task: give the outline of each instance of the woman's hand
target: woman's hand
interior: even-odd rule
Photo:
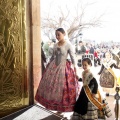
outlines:
[[[92,97],[96,97],[96,94],[92,94]]]
[[[100,73],[97,74],[100,75]]]
[[[97,98],[99,97],[98,94],[93,94],[92,92],[92,97]]]
[[[74,67],[74,70],[76,74],[76,67]]]
[[[73,64],[72,63],[72,67],[75,71],[76,73],[76,66]]]

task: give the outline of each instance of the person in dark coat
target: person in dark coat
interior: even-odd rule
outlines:
[[[94,54],[94,50],[95,52],[93,45],[91,43],[90,47],[89,54]]]
[[[41,49],[41,58],[42,70],[42,75],[44,72],[46,67],[45,66],[46,61],[46,57],[44,53],[42,46]]]
[[[79,41],[78,54],[85,54],[86,53],[86,49],[82,41]]]

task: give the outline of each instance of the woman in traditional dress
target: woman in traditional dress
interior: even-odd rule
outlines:
[[[54,45],[52,58],[50,59],[50,63],[48,64],[46,69],[43,75],[36,93],[35,98],[39,103],[45,107],[50,110],[53,110],[61,112],[68,112],[73,111],[74,106],[76,101],[76,95],[77,95],[76,91],[76,87],[78,80],[76,80],[75,69],[74,70],[75,66],[74,51],[72,48],[72,44],[69,41],[65,40],[65,32],[63,28],[58,28],[55,33],[57,38],[58,42]],[[71,61],[67,60],[68,55],[70,55]]]
[[[84,58],[82,61],[82,66],[84,70],[82,73],[82,77],[81,79],[83,83],[83,86],[80,93],[79,98],[78,98],[74,108],[74,112],[72,118],[72,120],[98,120],[99,117],[98,110],[101,114],[102,112],[102,117],[106,117],[104,116],[110,117],[111,116],[111,112],[108,105],[106,105],[107,103],[106,101],[102,99],[100,93],[98,91],[98,84],[95,78],[90,69],[90,68],[92,65],[92,63],[90,59],[88,58]],[[103,110],[104,108],[104,113],[106,114],[104,115],[102,110]]]
[[[103,91],[106,92],[106,96],[109,96],[109,94],[115,94],[115,90],[117,83],[117,78],[112,68],[114,67],[116,69],[120,69],[120,66],[119,68],[116,64],[116,61],[112,59],[112,56],[110,52],[106,52],[105,55],[105,57],[102,61],[102,65],[100,70],[98,74],[100,75],[100,86],[103,87]]]

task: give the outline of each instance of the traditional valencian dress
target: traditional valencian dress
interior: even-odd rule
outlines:
[[[68,53],[70,56],[71,60],[74,65],[75,62],[73,48],[70,42],[66,41],[62,46],[58,46],[58,44],[57,42],[54,46],[54,50],[53,55],[51,59],[51,61],[48,65],[43,75],[37,90],[37,92],[35,96],[36,101],[37,101],[42,105],[46,107],[48,109],[63,112],[73,111],[74,106],[76,101],[77,92],[76,91],[76,85],[78,84],[78,80],[76,79],[75,72],[71,67],[71,62],[67,60]]]
[[[116,62],[116,65],[119,66],[120,66],[120,50],[118,49],[116,50],[114,50],[112,54],[113,58]],[[115,73],[117,76],[117,83],[120,87],[120,75],[116,73],[118,71],[115,71]]]
[[[110,118],[111,114],[109,107],[105,104],[107,104],[104,100],[104,104],[102,98],[100,98],[100,93],[98,91],[98,84],[96,80],[93,76],[93,74],[89,71],[91,70],[86,70],[88,71],[83,71],[82,76],[83,86],[78,99],[76,103],[74,108],[74,112],[72,118],[72,120],[98,120],[99,117],[98,112],[99,110],[101,115],[101,112],[104,117],[105,115]],[[92,96],[92,94],[95,94],[95,97]],[[104,115],[103,112],[103,108],[104,110]]]
[[[100,75],[100,84],[102,88],[103,86],[103,91],[110,94],[115,94],[115,90],[117,83],[117,78],[113,70],[112,71],[113,66],[115,69],[120,69],[120,67],[116,66],[116,61],[112,59],[109,60],[105,59],[104,59],[102,63],[101,69],[100,70],[98,74]]]

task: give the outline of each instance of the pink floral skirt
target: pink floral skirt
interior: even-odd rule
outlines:
[[[69,112],[73,111],[74,106],[76,101],[77,93],[78,81],[76,77],[75,72],[71,67],[71,62],[69,61],[67,61],[65,66],[62,66],[62,68],[57,68],[60,66],[56,66],[53,60],[52,64],[51,62],[46,69],[44,74],[41,80],[35,96],[35,100],[45,107],[50,110],[53,110],[63,112]]]

